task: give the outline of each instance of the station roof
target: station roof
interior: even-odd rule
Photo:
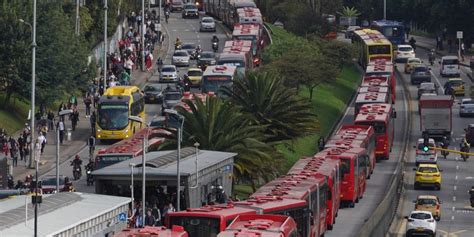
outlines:
[[[43,201],[38,209],[38,232],[39,236],[52,236],[61,232],[67,230],[84,222],[128,204],[131,198],[75,192],[62,192],[57,194],[47,195],[43,195]],[[0,201],[0,236],[33,236],[34,226],[34,209],[31,203],[29,196],[17,196],[12,198]],[[25,226],[25,198],[28,198],[28,221]]]
[[[146,156],[146,172],[147,176],[176,176],[176,172],[177,166],[176,162],[177,158],[177,154],[176,150],[149,152]],[[94,176],[130,176],[130,163],[134,164],[138,167],[142,167],[142,156],[123,161],[92,172]],[[232,158],[236,156],[236,153],[223,152],[206,150],[198,150],[198,170],[202,170]],[[191,147],[181,149],[180,170],[181,176],[188,176],[194,174],[196,169],[195,164],[195,160],[196,148]],[[135,168],[135,174],[141,174],[141,168]]]

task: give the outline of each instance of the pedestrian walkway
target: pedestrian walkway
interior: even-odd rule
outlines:
[[[71,140],[67,140],[66,135],[62,145],[60,145],[60,155],[59,160],[60,164],[79,153],[86,148],[86,142],[91,132],[90,119],[85,117],[85,107],[82,98],[78,98],[78,104],[77,108],[80,114],[80,118],[75,131],[72,131]],[[55,168],[56,156],[56,130],[47,132],[47,143],[41,156],[39,164],[39,177]],[[12,168],[12,174],[15,182],[18,180],[24,180],[27,175],[34,175],[35,172],[34,165],[32,165],[33,169],[28,167],[29,157],[27,157],[25,161],[18,160],[18,166]],[[136,85],[140,87],[149,80],[152,75],[154,70],[148,71],[134,70],[132,73],[132,84]],[[164,58],[168,49],[168,42],[169,38],[166,36],[161,48],[158,42],[154,49],[153,53],[155,61],[159,57]],[[71,122],[66,119],[65,126],[66,124],[66,129],[71,128]],[[19,137],[21,130],[14,135],[15,139]],[[81,157],[86,164],[88,157]]]

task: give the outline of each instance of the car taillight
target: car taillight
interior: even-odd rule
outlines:
[[[408,219],[408,222],[413,222],[415,220],[412,219]]]
[[[432,176],[436,177],[440,177],[440,174],[435,174]]]
[[[428,222],[435,222],[433,221],[435,220],[432,219],[428,220]]]
[[[417,177],[422,176],[422,174],[417,173],[416,176]]]
[[[436,205],[436,209],[439,210],[440,209],[440,205]]]

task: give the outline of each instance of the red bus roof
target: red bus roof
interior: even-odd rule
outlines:
[[[185,103],[186,100],[190,100],[194,102],[197,99],[201,100],[205,105],[206,101],[206,98],[209,96],[215,96],[214,92],[204,93],[196,93],[184,92],[181,100],[176,106],[182,107],[183,108],[189,112],[191,112],[191,108]]]
[[[288,174],[295,174],[313,176],[317,176],[322,175],[328,178],[328,181],[332,181],[332,174],[333,176],[340,165],[340,161],[338,160],[329,159],[325,160],[319,159],[317,154],[312,157],[303,157],[298,160],[288,172]]]
[[[389,88],[386,86],[378,86],[371,85],[373,86],[367,86],[369,87],[363,86],[364,87],[359,87],[358,92],[358,94],[368,93],[368,92],[385,93],[389,93]]]
[[[175,216],[181,216],[192,217],[190,216],[199,217],[205,217],[203,216],[214,218],[218,218],[223,217],[227,219],[233,219],[239,215],[246,214],[256,214],[256,210],[254,210],[247,208],[236,206],[232,204],[219,204],[215,205],[208,205],[197,208],[189,208],[183,211],[170,213],[168,214],[170,217]]]
[[[145,226],[144,228],[135,228],[133,229],[127,228],[113,235],[113,237],[139,237],[143,236],[158,237],[188,237],[187,233],[182,226],[173,225],[171,229],[167,229],[167,228],[163,226],[159,227]]]
[[[317,156],[326,156],[327,158],[338,159],[347,159],[354,160],[358,157],[355,154],[355,153],[349,151],[350,149],[349,150],[337,148],[328,148],[318,153]],[[363,149],[361,148],[356,148],[359,149]]]
[[[367,125],[342,125],[336,133],[336,134],[341,135],[358,135],[360,134],[369,135],[374,133],[374,131],[372,127]],[[364,104],[362,107],[365,106]],[[368,105],[370,104],[365,104]]]
[[[382,86],[389,87],[389,78],[384,76],[364,76],[361,85],[362,87],[377,86]]]
[[[316,189],[318,185],[321,186],[326,182],[326,178],[310,177],[303,175],[299,175],[289,174],[282,177],[276,179],[268,183],[261,187],[253,194],[250,196],[256,198],[266,196],[279,196],[285,198],[301,200],[306,200],[309,193]]]
[[[260,35],[260,25],[258,24],[235,24],[234,27],[233,34],[231,35],[235,36],[248,35],[253,35],[257,37]]]
[[[244,53],[251,52],[251,47],[244,46],[246,47],[240,46],[232,46],[228,47],[225,47],[223,50],[223,52],[228,53]]]
[[[390,116],[389,114],[385,113],[381,113],[367,112],[363,111],[358,114],[355,119],[354,122],[356,124],[363,122],[386,122],[389,120]]]
[[[148,138],[153,137],[148,141],[149,146],[157,144],[163,143],[165,139],[164,137],[171,135],[171,132],[163,129],[155,128],[144,128],[137,132],[131,137],[127,139],[122,140],[112,145],[98,151],[98,155],[119,154],[123,155],[124,154],[129,154],[133,156],[138,156],[142,154],[143,144],[143,137],[148,133]]]
[[[350,138],[342,138],[334,137],[327,141],[325,145],[325,148],[336,147],[334,148],[346,149],[357,148],[364,147],[364,146],[368,141],[368,139],[364,138],[360,139]]]
[[[293,233],[296,233],[296,224],[294,220],[289,216],[277,215],[241,215],[234,220],[226,229],[226,230],[218,234],[218,237],[286,237]]]
[[[365,104],[361,106],[360,111],[361,112],[383,113],[385,113],[390,114],[392,111],[392,106],[391,104],[379,103],[377,104]]]
[[[240,201],[232,203],[236,206],[245,207],[257,210],[258,213],[272,213],[277,212],[281,210],[292,209],[306,206],[307,205],[306,201],[293,199],[284,198],[279,196],[260,196],[258,197],[251,197],[244,201]]]
[[[237,46],[238,47],[252,47],[252,41],[248,40],[230,40],[225,42],[224,48],[233,47]]]
[[[366,93],[358,94],[356,98],[355,103],[384,103],[388,102],[388,98],[389,98],[387,93],[368,92]]]
[[[383,60],[384,63],[375,62],[373,62],[367,65],[366,70],[365,72],[371,74],[369,73],[385,72],[390,73],[394,73],[394,67],[392,63],[385,63],[387,61]]]

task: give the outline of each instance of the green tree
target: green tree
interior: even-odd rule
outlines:
[[[224,94],[230,96],[232,102],[241,107],[242,112],[253,117],[256,124],[264,127],[265,142],[272,144],[281,142],[314,133],[319,128],[315,114],[311,110],[311,104],[296,94],[296,90],[288,88],[283,85],[283,80],[273,74],[265,73],[248,73],[245,79],[238,79],[234,81],[233,89],[225,88],[223,90]]]
[[[360,12],[354,7],[350,7],[346,6],[344,7],[343,7],[341,12],[337,12],[341,15],[345,17],[356,17],[360,16]]]
[[[270,180],[274,175],[278,173],[278,168],[270,165],[282,157],[270,146],[262,142],[264,126],[256,124],[251,116],[240,111],[240,109],[233,104],[215,97],[208,97],[205,103],[199,100],[193,101],[188,100],[184,102],[189,106],[190,111],[180,107],[177,108],[178,112],[183,115],[185,119],[183,133],[183,146],[192,146],[196,142],[200,142],[200,148],[219,151],[234,152],[238,154],[234,162],[235,174],[240,180],[247,180],[251,182],[253,188],[256,189],[259,180]]]

